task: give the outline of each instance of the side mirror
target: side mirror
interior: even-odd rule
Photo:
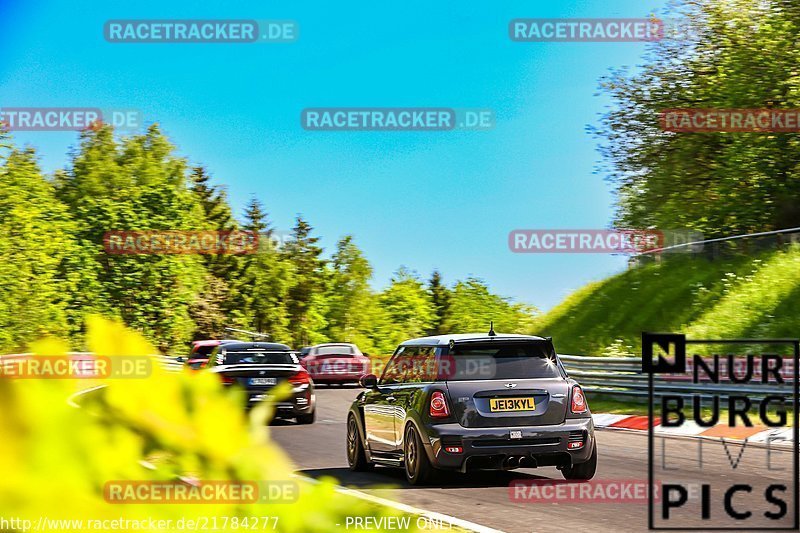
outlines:
[[[378,379],[374,374],[369,374],[362,376],[359,380],[359,385],[363,388],[373,389],[377,387]]]
[[[178,356],[176,359],[177,362],[180,363],[184,363],[185,361],[184,357],[182,356]]]

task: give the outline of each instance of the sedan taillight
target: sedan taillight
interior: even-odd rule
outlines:
[[[305,370],[301,370],[289,377],[288,380],[291,384],[296,386],[307,385],[310,383],[311,379],[309,373]]]
[[[573,414],[582,414],[588,412],[588,405],[584,394],[580,386],[573,386],[571,397],[571,405],[570,409]]]
[[[449,417],[450,413],[444,393],[440,391],[434,391],[431,396],[429,413],[432,418],[442,418]]]
[[[236,382],[235,378],[227,376],[223,374],[219,374],[221,379],[221,382],[225,385],[231,385],[235,383]]]

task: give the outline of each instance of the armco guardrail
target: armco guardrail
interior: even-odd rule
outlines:
[[[599,393],[644,399],[648,396],[648,375],[641,373],[641,359],[637,357],[603,357],[568,355],[559,355],[569,375],[579,381],[587,392]],[[688,376],[660,375],[654,378],[654,392],[657,397],[663,394],[695,394],[699,392],[712,392],[725,398],[728,394],[747,395],[753,399],[759,398],[772,393],[785,393],[791,385],[794,374],[793,362],[792,358],[785,358],[781,373],[786,385],[781,386],[774,383],[762,384],[756,380],[758,384],[749,384],[733,385],[728,382],[718,384],[706,383],[699,385],[692,383]],[[179,372],[184,366],[173,356],[153,355],[155,362],[168,371]],[[12,354],[0,357],[0,366],[6,360],[29,356],[33,354]],[[89,356],[94,355],[86,352],[71,352],[69,356]],[[734,368],[736,375],[741,375],[745,372],[737,367],[739,363],[744,364],[742,359]],[[726,372],[725,361],[721,360],[721,371]],[[687,362],[691,371],[691,358]]]
[[[153,356],[158,359],[162,366],[164,368],[169,371],[179,371],[183,368],[184,364],[178,361],[176,357],[170,356]]]
[[[183,363],[177,361],[177,358],[172,356],[157,355],[153,355],[154,362],[169,371],[180,371],[183,367]],[[17,359],[31,357],[35,355],[31,353],[21,353],[19,354],[10,354],[0,356],[0,365],[11,362]],[[94,355],[92,352],[68,352],[66,355],[70,357],[90,357]]]
[[[589,392],[644,398],[648,396],[649,376],[641,371],[642,364],[641,358],[629,357],[620,358],[567,355],[559,355],[569,375],[575,378]],[[759,373],[755,384],[732,384],[727,380],[719,384],[710,383],[694,384],[688,376],[660,375],[654,377],[654,395],[659,396],[665,394],[693,394],[709,392],[725,397],[731,394],[746,395],[754,399],[774,393],[786,393],[787,387],[791,387],[791,380],[794,375],[793,360],[785,357],[781,375],[786,383],[782,386],[776,383],[761,384]],[[740,360],[734,367],[735,374],[740,377],[745,372],[738,366],[746,361]],[[721,359],[720,369],[726,372],[725,360]],[[691,372],[691,364],[687,369]]]

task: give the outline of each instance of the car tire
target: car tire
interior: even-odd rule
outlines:
[[[369,471],[373,469],[374,465],[367,460],[364,447],[355,417],[352,414],[348,416],[347,429],[347,455],[349,470],[359,472]]]
[[[315,410],[313,410],[309,413],[304,415],[298,415],[296,418],[298,424],[302,424],[304,425],[309,424],[313,424],[315,420]]]
[[[583,481],[591,480],[595,476],[597,465],[597,452],[596,445],[594,445],[591,455],[588,461],[582,463],[574,464],[570,467],[562,470],[563,477],[568,480]]]
[[[409,424],[405,431],[404,444],[404,471],[408,482],[412,485],[420,485],[428,483],[434,480],[435,476],[435,469],[430,462],[421,439],[416,429],[413,424]]]

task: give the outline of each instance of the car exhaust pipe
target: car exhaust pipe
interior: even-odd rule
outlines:
[[[516,468],[519,466],[520,460],[522,458],[515,456],[511,456],[507,457],[504,463],[505,468],[510,469]]]
[[[538,463],[534,457],[528,456],[520,457],[518,465],[519,467],[536,468],[538,465]]]

